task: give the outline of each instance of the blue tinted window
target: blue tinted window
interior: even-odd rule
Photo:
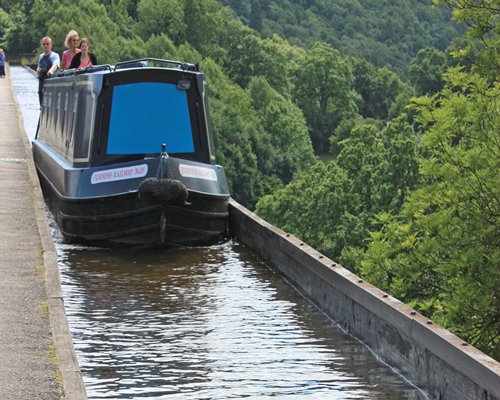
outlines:
[[[188,106],[187,92],[178,90],[174,84],[148,82],[122,85],[114,87],[109,132],[107,154],[116,154],[159,153],[164,142],[168,153],[188,153],[194,151],[191,125]]]

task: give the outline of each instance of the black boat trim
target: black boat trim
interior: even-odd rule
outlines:
[[[171,210],[175,210],[182,214],[195,216],[200,217],[205,217],[218,218],[223,219],[228,217],[229,216],[229,212],[215,212],[199,210],[195,210],[187,208],[184,208],[172,205],[167,205],[167,212]]]
[[[95,234],[85,234],[85,240],[93,242],[98,241],[109,241],[109,239],[114,239],[143,233],[154,232],[159,234],[160,223],[134,228],[125,230]],[[196,234],[201,234],[214,238],[221,237],[221,231],[206,230],[193,228],[188,228],[184,226],[170,224],[166,224],[170,228],[174,228],[184,232],[190,232]],[[70,239],[75,239],[80,238],[84,235],[73,234],[66,232],[60,226],[61,233],[66,237]]]
[[[161,205],[153,205],[155,206],[145,207],[140,209],[123,212],[116,213],[103,215],[90,215],[86,216],[78,215],[72,215],[64,213],[59,210],[59,215],[66,221],[89,222],[103,222],[116,219],[125,218],[131,217],[156,211],[161,209]]]
[[[117,213],[102,215],[92,215],[86,216],[78,215],[70,215],[59,211],[59,215],[65,220],[69,221],[86,222],[102,222],[110,220],[132,217],[158,210],[161,210],[161,205],[153,205],[155,206],[145,207],[140,209]],[[167,205],[167,212],[174,210],[185,215],[189,215],[197,217],[206,217],[224,219],[229,216],[229,212],[214,212],[199,210],[195,210],[179,207]]]
[[[107,241],[110,239],[121,237],[125,237],[131,235],[149,232],[151,231],[158,230],[160,224],[158,223],[124,230],[118,231],[101,233],[97,234],[87,234],[83,235],[75,234],[70,233],[64,230],[62,226],[59,226],[60,231],[64,236],[68,238],[73,239],[84,237],[86,241]]]

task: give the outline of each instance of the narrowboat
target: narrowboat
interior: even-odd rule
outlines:
[[[227,228],[229,191],[223,167],[215,163],[213,140],[210,129],[204,75],[194,64],[150,58],[119,62],[115,66],[101,65],[79,70],[70,70],[46,80],[43,87],[43,96],[37,133],[32,145],[34,160],[46,203],[66,242],[103,246],[155,246],[168,247],[212,244],[225,237]]]

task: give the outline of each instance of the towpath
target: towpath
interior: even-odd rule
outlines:
[[[38,399],[86,399],[85,391],[71,341],[61,294],[55,249],[51,238],[44,206],[30,151],[30,145],[26,137],[10,79],[10,72],[7,65],[7,78],[0,80],[0,312],[0,400]]]

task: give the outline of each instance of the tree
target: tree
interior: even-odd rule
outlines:
[[[2,47],[6,47],[6,43],[4,37],[7,30],[11,23],[11,19],[8,14],[4,9],[0,7],[0,38],[2,38],[0,41],[0,46]]]
[[[420,96],[425,95],[431,95],[441,90],[444,84],[443,75],[447,66],[446,58],[444,53],[434,48],[426,48],[420,50],[417,54],[416,58],[410,63],[409,72],[410,81],[416,90],[416,94]]]
[[[500,95],[499,86],[489,86],[485,79],[476,75],[468,75],[455,68],[448,76],[449,86],[435,99],[422,98],[415,101],[419,113],[417,119],[424,129],[422,140],[427,157],[421,161],[420,167],[426,183],[409,197],[399,216],[384,215],[380,217],[381,229],[372,235],[372,240],[361,266],[361,273],[373,283],[405,301],[493,356],[499,358],[500,306],[500,221],[500,190],[498,184],[500,176],[500,143],[497,138],[500,115],[495,99]]]
[[[138,6],[134,3],[138,0],[112,0],[110,5],[107,8],[109,17],[114,23],[120,27],[120,37],[123,37],[127,39],[131,39],[135,37],[134,31],[134,27],[136,23],[133,17],[137,17],[136,7]]]
[[[498,33],[497,27],[498,17],[500,13],[500,6],[496,0],[483,0],[479,1],[473,0],[433,0],[433,3],[438,6],[445,6],[451,10],[454,19],[460,23],[466,23],[471,29],[469,33],[471,37],[484,38],[491,32]]]
[[[94,0],[81,0],[77,4],[68,0],[60,0],[52,4],[39,0],[35,0],[35,5],[31,11],[30,18],[34,33],[37,37],[32,39],[37,44],[41,37],[47,34],[53,38],[54,50],[60,52],[64,47],[64,39],[69,29],[76,29],[81,37],[88,37],[90,41],[91,51],[96,53],[99,63],[114,63],[119,60],[119,55],[122,50],[120,44],[126,44],[121,39],[119,26],[110,19],[105,6]]]
[[[122,37],[118,37],[116,41],[117,45],[116,52],[114,56],[114,60],[118,61],[136,59],[143,58],[149,55],[146,51],[146,46],[142,39],[135,34],[132,38],[128,39]]]
[[[352,235],[358,235],[359,225],[355,212],[357,201],[350,188],[350,181],[345,171],[335,163],[325,163],[319,160],[306,172],[299,174],[297,178],[287,186],[261,198],[257,204],[256,213],[271,223],[297,236],[318,250],[331,257],[339,255],[341,251]]]
[[[259,32],[262,28],[262,12],[261,7],[260,0],[256,0],[252,2],[249,20],[249,26],[253,29]]]
[[[406,196],[417,187],[418,173],[416,137],[412,129],[406,121],[406,115],[402,116],[394,120],[384,129],[380,130],[374,125],[360,124],[353,129],[349,138],[340,143],[341,149],[337,159],[338,165],[345,170],[352,181],[352,190],[359,198],[359,212],[368,212],[371,217],[382,211],[397,210],[401,207]]]
[[[500,190],[498,184],[500,176],[500,143],[498,139],[500,116],[497,103],[500,93],[498,82],[498,64],[490,58],[492,54],[498,54],[500,44],[494,22],[500,10],[494,7],[495,2],[447,1],[435,1],[452,7],[455,18],[469,23],[472,27],[469,36],[477,50],[474,63],[469,68],[451,67],[445,76],[445,88],[431,97],[422,97],[414,100],[414,107],[418,112],[416,118],[422,132],[421,139],[425,156],[420,163],[423,185],[410,196],[398,215],[383,214],[379,216],[380,228],[372,234],[372,240],[365,254],[357,253],[361,264],[361,272],[367,279],[413,306],[495,358],[500,359],[500,271],[498,267],[500,263]]]
[[[11,6],[8,17],[4,17],[6,24],[3,28],[5,30],[2,36],[2,45],[12,52],[27,53],[39,48],[39,43],[42,36],[38,35],[38,31],[32,25],[29,16],[29,7],[33,4],[26,4],[26,2],[20,2]]]
[[[384,121],[370,118],[363,118],[359,115],[354,117],[341,120],[338,126],[335,128],[334,133],[329,139],[329,154],[336,158],[340,152],[345,140],[349,138],[354,128],[361,125],[370,125],[375,127],[380,130],[384,127]]]
[[[498,20],[500,12],[500,7],[497,0],[483,0],[479,1],[471,0],[432,0],[437,6],[444,6],[451,10],[453,17],[457,22],[467,24],[470,28],[467,34],[470,40],[470,45],[462,49],[461,56],[465,55],[472,50],[478,49],[478,55],[472,68],[477,72],[491,81],[498,81],[500,68],[500,50],[498,42],[498,37],[499,31]]]
[[[499,12],[492,1],[475,2],[467,1],[435,1],[452,7],[456,18],[470,23],[473,28],[469,33],[472,40],[480,39],[485,48],[477,52],[477,63],[468,68],[452,67],[445,75],[445,87],[433,96],[414,99],[414,107],[417,112],[415,119],[421,130],[422,153],[426,156],[419,161],[423,184],[408,197],[399,214],[386,213],[379,215],[379,229],[373,232],[366,253],[357,252],[361,274],[368,280],[403,300],[495,358],[500,359],[500,227],[500,143],[498,137],[500,114],[497,104],[500,93],[497,65],[488,58],[499,51],[500,43],[494,24]]]
[[[136,30],[143,40],[148,40],[151,35],[156,35],[165,34],[177,44],[181,43],[185,37],[186,29],[184,18],[184,0],[140,0],[137,7],[138,19]]]
[[[256,135],[261,135],[257,131],[262,129],[259,124],[251,104],[249,96],[239,87],[231,82],[216,63],[206,58],[201,66],[207,77],[207,88],[213,128],[217,162],[224,166],[232,195],[237,201],[252,209],[257,200],[263,193],[262,185],[263,181],[262,176],[257,167],[257,159],[252,146],[252,138]]]
[[[332,258],[343,261],[343,249],[354,247],[364,247],[366,238],[376,222],[376,214],[385,211],[399,209],[405,198],[417,186],[418,172],[416,145],[416,138],[404,115],[384,129],[379,129],[374,125],[360,123],[354,127],[349,138],[340,143],[341,149],[337,162],[317,163],[312,168],[301,174],[284,188],[259,200],[256,212],[267,220],[303,239],[315,248]]]
[[[267,176],[275,176],[279,178],[280,185],[290,182],[295,174],[312,164],[314,157],[312,146],[305,121],[301,112],[291,101],[286,99],[274,90],[264,77],[257,77],[251,81],[248,91],[255,111],[263,128],[263,134],[254,145],[259,164],[262,165],[258,168]]]
[[[260,37],[267,37],[276,34],[297,46],[308,48],[318,41],[326,42],[342,54],[365,59],[377,68],[385,67],[394,72],[406,83],[408,76],[408,63],[422,47],[433,47],[443,51],[453,39],[461,35],[463,30],[450,22],[450,11],[433,8],[430,0],[410,0],[358,1],[346,0],[270,1],[254,0],[245,2],[232,0],[219,0],[221,4],[229,5],[244,23],[260,31]]]
[[[401,104],[398,104],[398,96],[404,96],[408,101],[410,96],[407,94],[409,90],[394,73],[384,67],[376,69],[373,65],[364,60],[356,58],[349,58],[351,64],[354,78],[353,85],[356,92],[361,95],[361,101],[359,107],[360,114],[366,118],[386,119],[400,114],[403,110]]]
[[[227,48],[227,52],[224,58],[227,72],[230,78],[244,88],[247,87],[250,81],[253,77],[260,76],[265,77],[272,87],[285,97],[290,97],[291,87],[291,79],[290,77],[294,62],[303,52],[299,49],[295,48],[283,40],[275,35],[267,39],[260,39],[248,30],[240,32],[242,35],[240,40],[231,42]]]
[[[184,20],[188,34],[185,39],[205,57],[210,57],[223,66],[227,50],[238,43],[247,28],[239,21],[235,19],[229,9],[221,6],[216,0],[184,0]]]
[[[148,57],[156,58],[173,59],[177,59],[177,49],[172,41],[168,36],[164,34],[154,35],[150,36],[145,45],[145,52]]]
[[[316,153],[324,153],[328,144],[328,138],[332,135],[335,128],[343,118],[351,117],[356,113],[355,94],[352,84],[353,79],[348,64],[342,59],[337,51],[323,43],[316,43],[299,62],[293,76],[293,80],[295,88],[293,95],[294,100],[303,112],[310,130],[310,134]]]

